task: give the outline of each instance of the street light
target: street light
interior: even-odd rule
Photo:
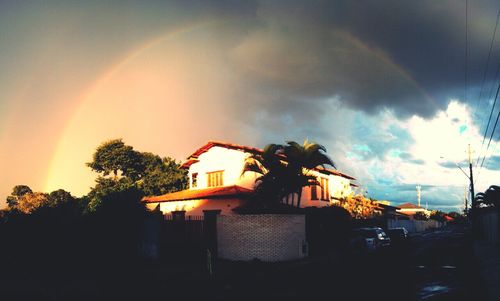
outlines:
[[[457,162],[453,161],[453,162],[462,172],[470,181],[470,178],[468,174],[462,169],[463,168],[459,166]],[[442,156],[439,158],[444,159],[446,158]]]

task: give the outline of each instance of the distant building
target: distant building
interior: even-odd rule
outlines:
[[[431,211],[428,210],[423,207],[417,205],[412,203],[406,203],[396,206],[400,209],[397,210],[397,212],[410,216],[412,216],[419,212],[421,212],[425,214],[427,216],[429,216]]]
[[[159,205],[159,209],[165,214],[175,211],[182,210],[188,215],[202,215],[204,210],[220,210],[222,214],[233,214],[232,210],[247,201],[249,196],[253,191],[256,179],[259,175],[254,172],[242,173],[246,160],[250,155],[262,153],[262,149],[228,143],[216,142],[208,142],[188,157],[181,167],[189,170],[189,189],[159,196],[151,196],[143,198],[142,202],[146,203],[147,207],[152,209]],[[322,207],[331,205],[337,200],[352,194],[351,186],[355,186],[351,182],[355,178],[333,169],[317,168],[309,172],[316,177],[320,185],[304,187],[302,193],[300,207]],[[289,204],[297,204],[298,194],[291,194],[287,200]]]

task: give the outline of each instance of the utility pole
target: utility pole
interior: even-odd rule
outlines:
[[[417,193],[417,197],[418,205],[420,208],[421,198],[421,185],[417,185],[416,187]]]
[[[467,215],[468,207],[468,202],[467,191],[467,187],[464,187],[464,200],[465,204],[464,215]]]
[[[473,178],[472,159],[472,153],[470,143],[468,146],[469,170],[470,172],[469,180],[470,178],[470,184],[471,202],[471,209],[474,210],[476,204],[475,203],[474,183]]]

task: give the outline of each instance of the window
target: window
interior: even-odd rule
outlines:
[[[217,171],[215,172],[211,172],[207,173],[207,187],[210,187],[223,186],[223,171]]]
[[[197,183],[198,173],[193,173],[192,176],[192,185],[190,186],[194,187],[192,188],[197,187]]]
[[[328,179],[324,178],[320,178],[321,197],[321,200],[326,201],[330,201],[329,186]]]
[[[311,190],[311,200],[318,200],[317,191],[317,187],[316,185],[312,185],[310,186]]]

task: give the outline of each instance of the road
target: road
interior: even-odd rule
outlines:
[[[407,245],[394,246],[376,254],[363,255],[347,252],[334,256],[287,264],[265,264],[257,263],[221,268],[218,283],[219,290],[213,291],[214,297],[224,300],[233,298],[246,299],[264,298],[269,299],[306,300],[314,298],[337,300],[423,300],[433,301],[440,300],[470,300],[479,301],[485,299],[485,294],[472,253],[472,249],[465,231],[460,227],[448,227],[440,230],[413,235]]]

